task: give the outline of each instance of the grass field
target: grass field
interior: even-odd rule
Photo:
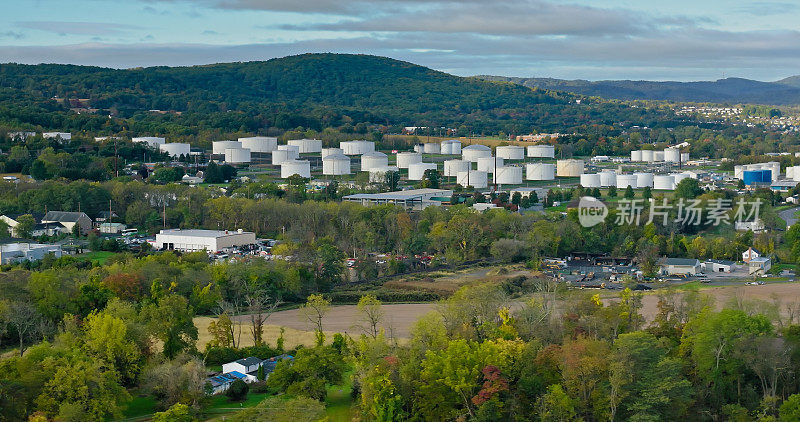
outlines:
[[[86,258],[103,266],[108,259],[116,254],[115,252],[101,251],[97,251],[79,255],[77,256],[81,257]]]
[[[300,345],[311,346],[315,345],[316,339],[315,334],[310,330],[302,329],[304,324],[298,317],[294,329],[290,326],[284,326],[284,330],[285,348],[294,348]],[[209,323],[216,318],[210,317],[194,317],[194,323],[198,330],[198,339],[197,346],[198,350],[204,350],[207,343],[211,340],[211,336],[208,331]],[[280,331],[281,325],[265,325],[263,335],[264,341],[269,345],[274,347],[280,335]],[[242,326],[241,341],[241,347],[253,346],[252,336],[249,330],[249,326],[247,322]],[[332,338],[333,332],[326,332],[328,340]]]
[[[327,395],[325,403],[326,407],[326,413],[329,422],[349,422],[352,418],[353,407],[352,390],[352,374],[348,373],[344,376],[345,382],[342,386],[327,386]]]

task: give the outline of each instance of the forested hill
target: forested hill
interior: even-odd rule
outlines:
[[[498,76],[478,76],[482,80],[511,82],[532,88],[570,92],[576,94],[623,100],[655,100],[722,103],[743,104],[790,105],[800,104],[800,77],[792,77],[776,82],[763,82],[739,78],[728,78],[715,81],[681,82],[668,81],[664,82],[621,80],[593,81],[581,80],[566,80],[547,78],[522,78]]]
[[[0,64],[0,106],[36,105],[50,110],[55,106],[42,103],[56,97],[63,99],[89,99],[88,105],[125,119],[147,110],[179,111],[186,114],[203,113],[220,125],[239,125],[246,129],[268,125],[286,128],[336,126],[344,122],[417,125],[468,125],[479,132],[484,129],[526,132],[532,127],[562,129],[571,125],[628,122],[632,124],[653,124],[658,115],[653,112],[612,103],[576,104],[576,95],[527,88],[514,84],[459,77],[409,63],[377,56],[333,54],[307,54],[257,62],[233,63],[186,67],[154,67],[122,70],[82,66],[48,64],[36,65]],[[18,110],[0,109],[0,119],[23,121],[30,120],[30,116],[17,116]],[[227,113],[240,111],[239,115],[214,118],[213,113]]]

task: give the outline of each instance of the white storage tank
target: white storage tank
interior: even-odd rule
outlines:
[[[484,145],[476,144],[474,145],[470,145],[461,149],[462,158],[467,161],[476,162],[479,158],[490,157],[491,155],[491,148]]]
[[[323,159],[328,156],[333,155],[344,154],[343,150],[341,148],[337,148],[333,147],[334,148],[323,148],[321,151],[321,156]]]
[[[232,148],[242,148],[242,144],[238,141],[227,140],[225,141],[216,141],[212,142],[212,154],[217,155],[224,155],[225,149]]]
[[[494,173],[495,168],[499,168],[504,166],[504,161],[502,158],[489,156],[490,157],[477,158],[477,170],[482,171],[489,173]]]
[[[554,146],[550,145],[531,145],[527,147],[527,153],[528,157],[537,158],[554,158]]]
[[[159,150],[163,152],[167,153],[172,157],[178,157],[183,155],[188,157],[190,152],[190,144],[186,143],[168,143],[159,145]]]
[[[568,159],[564,160],[557,160],[557,177],[578,177],[583,174],[584,168],[584,163],[582,160],[572,159]]]
[[[664,160],[664,152],[662,151],[654,151],[654,161],[657,162],[663,162]]]
[[[297,160],[291,159],[281,163],[281,178],[287,178],[295,174],[297,174],[305,178],[310,178],[310,162],[305,160]]]
[[[466,171],[471,169],[471,162],[457,159],[444,161],[443,175],[449,177],[453,177],[457,176],[459,172]]]
[[[323,167],[322,171],[324,175],[344,175],[351,174],[351,162],[349,157],[343,154],[334,154],[332,155],[328,155],[322,159]]]
[[[636,187],[640,188],[649,187],[653,188],[654,174],[652,173],[635,173],[637,179],[637,183]]]
[[[767,168],[772,171],[771,172],[771,177],[772,175],[771,181],[776,181],[781,173],[781,167],[780,162],[769,162]]]
[[[690,158],[689,153],[681,153],[681,162],[688,162]]]
[[[794,179],[795,167],[791,166],[790,166],[786,168],[785,175],[786,178],[792,180]]]
[[[664,152],[664,162],[677,163],[681,161],[681,153],[679,149],[675,148],[665,148],[663,154]]]
[[[422,162],[422,154],[414,152],[399,152],[396,156],[396,163],[398,168],[407,169],[410,164]]]
[[[242,163],[251,163],[251,150],[244,148],[227,148],[224,152],[225,159],[223,160],[227,163],[237,164]]]
[[[637,188],[638,184],[637,175],[633,174],[628,175],[628,174],[623,175],[619,174],[616,176],[617,186],[618,189],[625,189],[629,186],[633,188]]]
[[[642,151],[640,150],[634,150],[632,151],[631,152],[631,162],[641,162],[642,160]]]
[[[446,140],[441,143],[441,154],[452,155],[457,155],[461,154],[461,142],[457,140]]]
[[[602,186],[600,174],[580,174],[580,185],[586,188],[598,188]]]
[[[439,143],[427,143],[423,144],[423,152],[426,154],[440,154],[441,152],[441,147]]]
[[[306,153],[320,153],[322,149],[322,141],[315,139],[301,139],[297,140],[289,140],[286,144],[296,146],[299,148],[299,153],[303,154]]]
[[[278,149],[271,152],[271,163],[274,165],[279,165],[285,161],[292,159],[289,156],[290,151]]]
[[[288,159],[292,160],[297,159],[299,158],[300,150],[298,146],[294,145],[280,145],[279,147],[278,145],[278,150],[282,150],[287,151],[288,155]]]
[[[523,160],[525,157],[525,148],[521,146],[512,145],[508,146],[498,146],[496,149],[496,154],[497,156],[506,160]]]
[[[600,177],[600,181],[601,187],[607,187],[616,186],[616,172],[612,170],[613,171],[603,171],[599,173]]]
[[[400,170],[395,166],[385,166],[383,167],[379,167],[373,168],[369,170],[369,181],[372,183],[381,183],[385,181],[385,176],[387,172],[397,172]]]
[[[674,190],[675,186],[675,181],[674,176],[670,175],[655,175],[653,181],[653,188],[656,190]]]
[[[437,170],[437,165],[434,163],[425,163],[422,162],[418,163],[414,163],[409,165],[408,172],[408,176],[409,180],[423,180],[425,171],[430,170]]]
[[[690,174],[686,173],[675,173],[671,174],[673,177],[675,187],[676,186],[683,180],[687,178],[690,178]]]
[[[515,185],[522,184],[523,176],[523,168],[519,166],[504,166],[497,168],[497,172],[493,176],[495,183],[499,184],[508,185]]]
[[[257,153],[261,153],[270,152],[277,149],[277,138],[275,137],[253,136],[255,137],[243,137],[238,139],[242,147],[248,149],[252,152]]]
[[[470,170],[457,173],[457,183],[463,187],[471,186],[477,189],[482,189],[488,187],[488,173],[481,171]]]
[[[340,147],[343,151],[345,155],[361,155],[366,153],[375,151],[375,146],[374,142],[363,140],[355,140],[351,141],[344,141],[340,142]]]
[[[151,147],[155,149],[159,148],[160,145],[165,144],[165,138],[161,137],[133,137],[132,140],[133,143],[146,143]]]
[[[654,160],[654,151],[652,150],[643,150],[641,151],[642,155],[642,160],[640,161],[647,162],[653,162]]]
[[[388,156],[381,152],[368,152],[361,155],[361,171],[368,171],[372,168],[380,167],[384,167],[388,166]]]
[[[422,153],[423,151],[423,146],[420,144],[415,144],[413,147],[413,151],[418,153]]]
[[[526,180],[555,180],[555,165],[551,163],[530,163],[526,165]]]

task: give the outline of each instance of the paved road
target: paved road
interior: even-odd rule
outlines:
[[[785,221],[787,225],[787,228],[792,225],[796,223],[799,219],[794,214],[800,211],[800,207],[793,208],[787,209],[779,212],[779,217]]]

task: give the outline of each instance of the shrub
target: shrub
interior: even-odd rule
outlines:
[[[249,385],[242,380],[237,378],[230,386],[226,391],[226,395],[230,401],[236,401],[234,402],[242,401],[246,398],[249,391]]]

